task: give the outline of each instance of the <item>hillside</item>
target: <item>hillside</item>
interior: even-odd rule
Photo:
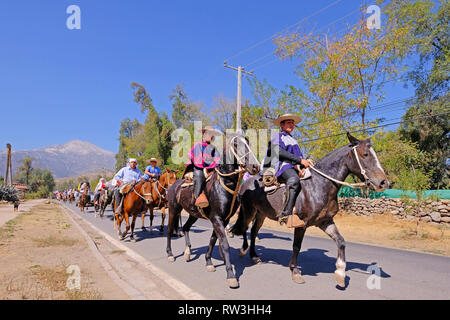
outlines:
[[[115,160],[114,153],[100,148],[89,142],[74,140],[64,144],[55,145],[44,148],[26,150],[14,151],[14,145],[12,145],[12,160],[13,174],[21,164],[20,161],[27,156],[34,157],[33,166],[43,169],[49,169],[53,174],[55,178],[61,178],[65,177],[76,176],[87,173],[102,171],[102,170],[113,171],[115,167]],[[5,175],[6,157],[6,151],[0,151],[0,175]]]

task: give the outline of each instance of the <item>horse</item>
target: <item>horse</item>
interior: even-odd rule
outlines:
[[[153,200],[149,206],[150,214],[150,233],[152,233],[152,224],[154,216],[153,211],[155,207],[160,208],[161,210],[162,218],[160,229],[159,231],[161,235],[164,230],[164,223],[166,215],[165,210],[167,206],[167,190],[177,179],[176,175],[180,170],[171,170],[166,167],[166,171],[157,179],[152,179],[153,186],[152,190],[153,192],[152,196]],[[142,229],[145,230],[144,223],[144,214],[142,217]]]
[[[73,193],[70,193],[69,197],[68,201],[69,199],[69,203],[71,203],[75,201],[75,198]]]
[[[120,240],[123,240],[130,229],[129,217],[132,216],[133,218],[131,226],[130,242],[136,242],[134,235],[134,230],[136,218],[139,213],[143,214],[147,211],[147,207],[151,204],[152,200],[152,184],[150,181],[141,179],[133,184],[130,189],[127,193],[123,195],[123,214],[115,214],[118,204],[114,202],[114,217],[117,224],[118,230],[118,235]],[[121,233],[121,222],[125,219],[126,225],[125,233]]]
[[[224,150],[227,160],[217,165],[210,175],[205,184],[204,191],[209,201],[209,206],[205,208],[199,208],[194,205],[195,201],[193,194],[193,184],[184,187],[186,180],[182,178],[176,181],[168,190],[168,198],[169,216],[167,234],[167,246],[166,250],[169,262],[175,262],[171,247],[171,236],[183,208],[190,216],[182,228],[185,238],[185,249],[184,256],[186,261],[190,261],[191,247],[189,231],[194,222],[199,218],[210,220],[213,230],[206,255],[206,269],[211,272],[216,270],[211,260],[212,251],[219,237],[219,248],[225,262],[227,275],[227,283],[230,288],[238,288],[239,284],[234,274],[230,260],[228,241],[226,235],[225,228],[229,221],[236,211],[237,207],[237,194],[244,171],[254,174],[259,173],[259,163],[249,146],[244,136],[239,133],[234,133],[227,139]]]
[[[100,195],[98,200],[98,204],[99,216],[102,217],[104,216],[104,213],[106,209],[107,205],[111,203],[113,196],[112,191],[110,191],[106,188],[104,188],[100,191]]]
[[[311,177],[301,182],[302,187],[295,204],[295,213],[305,222],[305,226],[294,229],[293,252],[289,265],[292,279],[295,283],[304,283],[301,273],[297,266],[297,259],[306,229],[311,226],[317,226],[336,242],[338,253],[335,274],[335,281],[341,287],[345,287],[345,270],[346,266],[345,253],[345,242],[334,223],[333,218],[339,210],[337,195],[342,184],[348,184],[343,182],[350,173],[365,182],[357,185],[364,185],[375,191],[384,191],[389,185],[386,175],[378,160],[377,156],[371,145],[370,139],[361,141],[347,133],[350,144],[341,147],[333,151],[323,158],[315,165],[311,167]],[[255,251],[255,239],[266,217],[275,221],[284,207],[283,199],[285,191],[283,187],[278,189],[273,193],[267,193],[257,177],[252,177],[244,182],[241,188],[240,199],[241,204],[237,220],[231,230],[234,235],[243,235],[243,244],[238,256],[242,257],[247,253],[248,247],[246,232],[250,223],[255,219],[251,229],[250,257],[255,264],[263,263]]]
[[[89,201],[88,197],[90,197],[88,189],[87,189],[82,193],[81,194],[78,206],[83,214],[84,214],[84,209],[86,205],[86,208]]]

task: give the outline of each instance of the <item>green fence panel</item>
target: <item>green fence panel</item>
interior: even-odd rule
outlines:
[[[388,189],[382,192],[370,191],[368,198],[373,199],[377,199],[382,197],[391,198],[400,198],[406,196],[414,199],[417,198],[416,192],[396,189]],[[428,190],[423,192],[423,198],[427,198],[429,197],[443,199],[450,199],[450,190]],[[360,189],[353,189],[349,187],[343,186],[340,190],[338,194],[339,197],[366,197],[366,195],[363,196]]]

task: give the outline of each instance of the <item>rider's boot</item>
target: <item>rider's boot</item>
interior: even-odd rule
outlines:
[[[304,227],[305,225],[304,221],[299,218],[297,214],[293,214],[293,211],[295,204],[296,199],[300,190],[300,185],[298,181],[294,179],[288,179],[286,186],[288,189],[287,196],[288,196],[286,204],[284,210],[280,214],[278,220],[281,225],[285,224],[289,227]]]
[[[120,196],[119,191],[120,190],[115,190],[115,202],[119,204],[116,209],[114,213],[120,215],[122,213],[123,197]]]
[[[209,206],[209,204],[208,200],[206,196],[202,191],[205,180],[203,170],[197,169],[195,168],[193,173],[194,187],[194,192],[195,206],[197,206],[201,208],[204,208]]]

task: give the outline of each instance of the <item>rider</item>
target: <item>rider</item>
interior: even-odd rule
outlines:
[[[204,175],[204,169],[210,170],[216,167],[220,160],[220,156],[218,151],[215,146],[211,144],[215,136],[221,135],[221,132],[215,129],[211,126],[207,126],[201,130],[202,136],[202,141],[194,144],[188,155],[190,157],[186,167],[192,165],[193,167],[194,193],[195,205],[202,208],[210,205],[203,191],[204,184],[206,179]]]
[[[147,161],[151,164],[150,165],[146,167],[144,176],[142,177],[146,180],[148,180],[150,178],[158,178],[161,173],[161,171],[159,167],[157,167],[158,161],[159,160],[155,158],[151,158],[151,159]]]
[[[284,209],[280,214],[279,221],[281,224],[286,223],[288,216],[292,214],[296,199],[301,189],[300,180],[298,173],[295,169],[295,165],[299,165],[307,168],[311,163],[304,158],[297,141],[293,138],[291,134],[295,127],[300,121],[302,117],[291,114],[284,114],[273,121],[275,126],[280,126],[282,132],[274,134],[269,142],[267,153],[263,165],[263,170],[271,167],[275,169],[278,180],[285,183],[288,190],[288,198]],[[300,220],[299,227],[305,224]]]
[[[120,191],[125,185],[134,183],[136,181],[140,180],[142,176],[142,172],[137,168],[137,160],[134,158],[129,158],[129,165],[119,170],[114,177],[114,179],[116,182],[116,187],[114,191],[114,197],[116,204],[118,204],[117,208],[115,212],[116,214],[120,214],[122,209],[122,195]]]
[[[105,188],[106,188],[106,179],[102,177],[101,177],[96,187],[94,193],[95,191],[94,200],[94,204],[97,205],[100,196],[100,192]]]

